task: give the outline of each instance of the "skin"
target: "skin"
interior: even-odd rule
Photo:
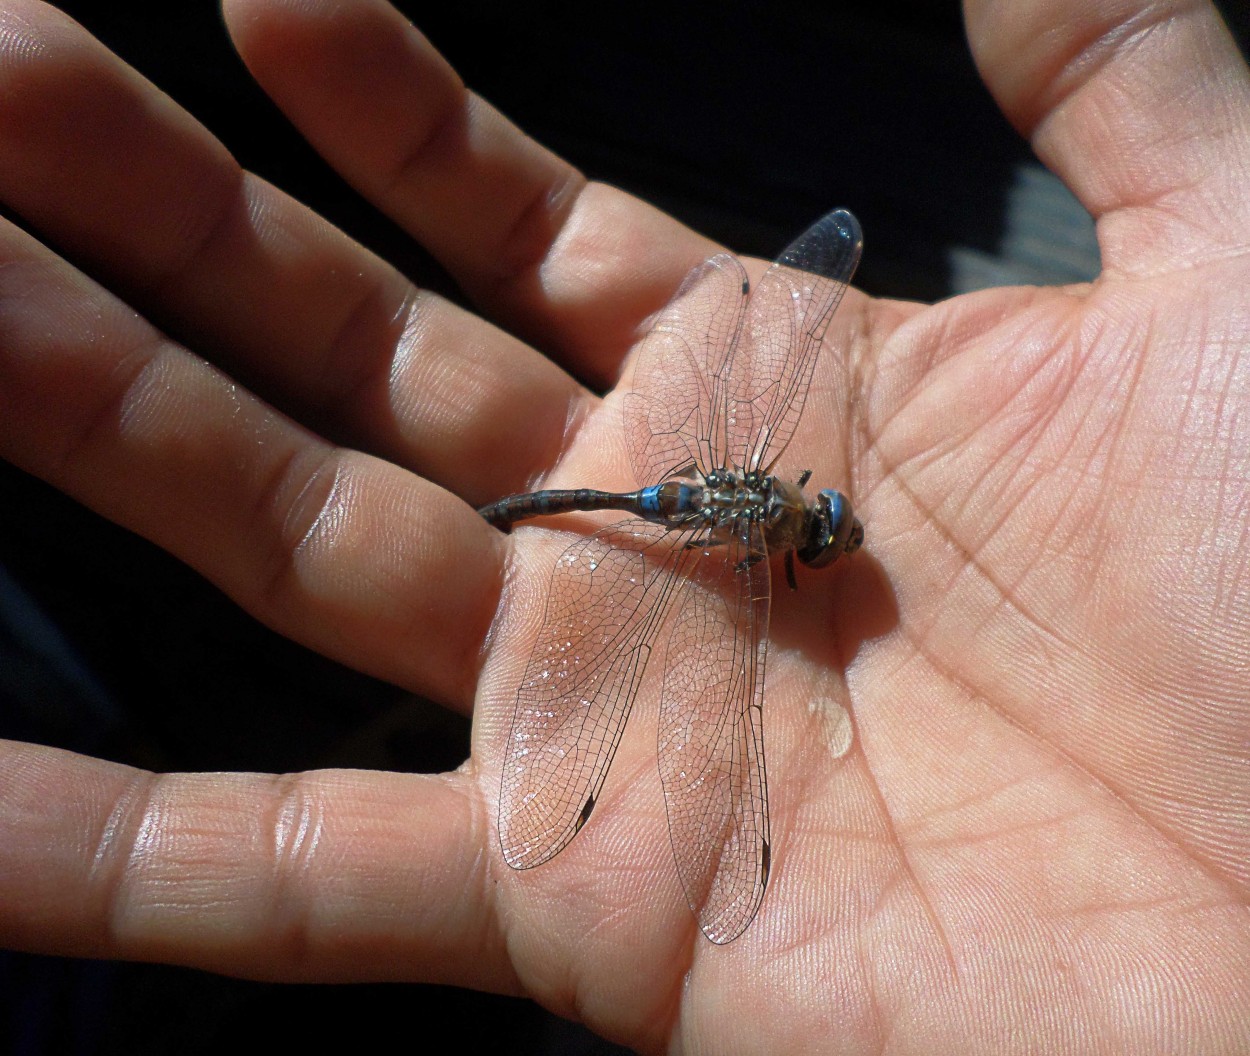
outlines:
[[[323,156],[442,262],[481,309],[482,320],[420,291],[276,189],[241,171],[210,134],[53,8],[14,0],[0,11],[0,197],[46,244],[0,221],[0,454],[184,559],[265,622],[339,660],[474,714],[473,756],[454,774],[156,775],[35,745],[0,744],[0,942],[29,951],[171,962],[267,980],[434,980],[524,994],[642,1051],[993,1053],[1239,1051],[1250,1034],[1250,478],[1250,78],[1211,7],[1199,2],[968,0],[968,33],[985,80],[1005,112],[1096,218],[1105,271],[1088,287],[990,290],[929,307],[846,296],[790,458],[821,486],[848,487],[868,534],[864,551],[775,601],[766,711],[775,862],[763,909],[743,938],[721,949],[700,940],[673,873],[654,763],[655,688],[646,686],[593,820],[560,857],[535,872],[512,873],[498,854],[493,813],[513,697],[555,554],[569,536],[536,528],[501,537],[467,506],[531,485],[629,483],[615,410],[581,385],[615,380],[640,329],[712,245],[641,202],[584,179],[468,93],[418,33],[378,2],[227,0],[224,16],[252,73]],[[169,342],[148,319],[203,336],[192,351]]]

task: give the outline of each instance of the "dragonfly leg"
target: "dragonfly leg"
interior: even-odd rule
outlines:
[[[791,590],[797,591],[798,587],[795,571],[794,558],[794,550],[787,550],[785,553],[784,563],[787,582]]]
[[[802,489],[810,479],[813,471],[810,469],[806,469],[801,473],[797,482],[799,488]]]
[[[725,545],[725,540],[710,538],[706,538],[702,539],[692,538],[685,543],[682,548],[686,550],[699,549],[707,550],[713,547]]]
[[[735,571],[740,572],[744,572],[748,570],[762,559],[765,555],[758,553],[754,553],[745,558],[735,566]]]

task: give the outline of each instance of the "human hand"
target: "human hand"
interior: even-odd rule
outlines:
[[[1006,109],[1098,217],[1106,272],[1090,289],[989,291],[926,309],[847,294],[814,393],[833,393],[841,353],[855,387],[833,414],[811,398],[790,458],[823,485],[850,485],[868,530],[867,556],[776,600],[766,704],[776,865],[760,916],[740,940],[721,950],[700,941],[673,873],[643,700],[592,823],[554,863],[515,875],[499,859],[492,813],[528,619],[546,589],[554,540],[529,529],[504,542],[441,484],[476,504],[543,476],[591,485],[623,469],[615,415],[524,344],[424,294],[268,186],[242,176],[207,134],[46,7],[10,4],[6,106],[0,114],[0,190],[7,204],[103,285],[6,227],[0,285],[3,454],[181,556],[271,625],[346,662],[475,713],[474,757],[455,775],[152,776],[36,747],[4,746],[0,935],[24,949],[167,960],[269,978],[419,978],[523,992],[636,1046],[879,1048],[884,1040],[929,1052],[1234,1046],[1246,994],[1246,608],[1238,543],[1247,517],[1242,305],[1247,74],[1205,8],[1167,22],[1096,23],[1097,11],[970,10],[970,32],[987,79]],[[482,309],[593,382],[613,378],[640,325],[711,246],[636,201],[581,178],[466,98],[427,47],[375,5],[292,13],[255,0],[227,4],[227,18],[254,73],[324,155],[445,263]],[[168,343],[105,289],[189,333],[223,374]],[[855,743],[842,757],[841,707],[854,716]],[[508,603],[487,639],[506,566]],[[272,408],[228,380],[244,376]]]

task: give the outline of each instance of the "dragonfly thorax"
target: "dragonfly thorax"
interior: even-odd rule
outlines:
[[[758,520],[768,520],[773,479],[758,479],[751,475],[741,475],[729,470],[719,470],[708,475],[703,489],[702,507],[706,515],[721,521],[727,521],[745,516]]]
[[[701,484],[687,479],[675,478],[639,492],[644,518],[676,528],[702,524],[708,527],[710,538],[723,542],[746,521],[759,523],[770,553],[793,551],[801,562],[813,568],[825,567],[844,554],[855,553],[863,540],[863,530],[847,498],[835,490],[823,489],[809,502],[799,485],[772,476],[721,469],[707,473]]]
[[[777,485],[784,483],[774,479],[722,469],[707,473],[700,482],[682,478],[672,479],[639,492],[642,515],[649,520],[676,528],[687,528],[701,524],[713,529],[713,537],[720,537],[733,526],[750,520],[766,526],[791,520],[794,498],[777,490]]]

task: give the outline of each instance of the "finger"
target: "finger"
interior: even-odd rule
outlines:
[[[994,0],[965,0],[969,37],[982,74],[1009,118],[1030,137],[1040,157],[1062,177],[1098,221],[1104,264],[1112,270],[1143,272],[1189,264],[1243,250],[1250,233],[1250,205],[1244,192],[1250,172],[1250,82],[1245,64],[1213,7],[1203,0],[1061,0],[1054,2],[999,3]]]
[[[389,463],[330,444],[297,426],[200,359],[165,339],[132,311],[11,225],[0,225],[0,455],[180,557],[270,626],[347,664],[447,702],[468,705],[476,679],[477,651],[490,620],[499,574],[490,528],[456,497]]]
[[[226,0],[224,12],[235,43],[254,76],[307,137],[346,178],[430,249],[478,303],[520,332],[556,352],[580,374],[601,383],[612,380],[643,319],[665,304],[690,268],[715,250],[711,244],[652,208],[609,187],[586,184],[579,173],[522,134],[487,103],[468,92],[447,63],[413,27],[381,0],[312,0],[295,5],[273,0]]]
[[[224,774],[155,774],[43,747],[0,741],[0,944],[40,953],[169,962],[254,978],[296,981],[423,980],[515,993],[518,988],[497,929],[490,880],[491,856],[480,853],[489,836],[471,779],[463,774],[439,777],[350,771],[325,771],[294,775]]]
[[[153,319],[300,419],[482,501],[499,495],[560,451],[568,422],[582,413],[585,392],[552,364],[514,339],[435,296],[420,293],[390,267],[267,183],[242,172],[223,146],[187,114],[58,11],[30,0],[17,0],[0,11],[0,198],[42,235]]]

